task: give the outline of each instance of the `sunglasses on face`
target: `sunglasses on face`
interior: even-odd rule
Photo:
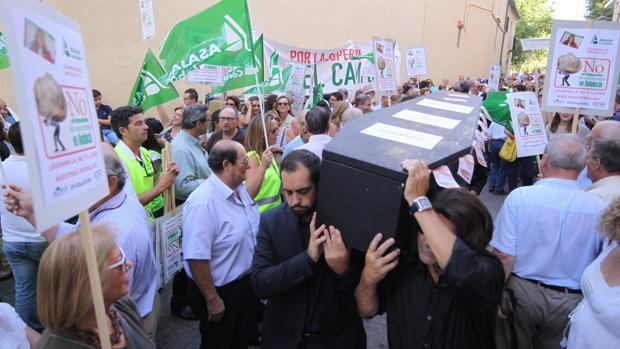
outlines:
[[[289,106],[289,103],[285,102],[280,102],[279,101],[278,106]]]
[[[119,247],[119,249],[121,256],[121,260],[109,266],[108,270],[112,270],[120,267],[123,272],[127,272],[128,270],[126,256],[123,249]]]
[[[226,106],[230,106],[235,107],[236,106],[235,103],[226,103]]]
[[[278,129],[277,128],[273,128],[270,130],[272,134],[276,134]]]

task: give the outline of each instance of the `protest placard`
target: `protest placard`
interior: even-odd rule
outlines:
[[[162,284],[164,285],[170,281],[174,276],[183,266],[181,252],[181,240],[183,220],[183,207],[178,207],[157,220],[159,245],[161,249],[159,262],[161,266],[162,276],[163,277]]]
[[[617,86],[618,66],[618,57],[620,53],[620,23],[614,22],[554,21],[552,31],[550,50],[548,57],[542,106],[542,111],[555,112],[574,112],[576,108],[580,108],[580,113],[590,113],[602,116],[611,116],[614,111],[614,99]]]
[[[376,84],[379,90],[383,92],[391,91],[395,92],[397,87],[396,74],[396,67],[394,55],[394,50],[395,42],[390,39],[384,39],[373,37],[372,43],[374,55],[374,60],[376,72]]]
[[[201,83],[218,85],[224,83],[224,67],[220,66],[212,65],[200,65],[199,67],[187,73],[187,82],[194,83]]]
[[[499,90],[499,82],[501,73],[500,70],[500,66],[493,63],[490,67],[488,80],[488,84],[487,85],[490,90],[497,91]]]
[[[33,5],[28,1],[21,6],[19,1],[11,1],[3,5],[2,17],[8,46],[15,93],[22,125],[21,129],[31,184],[34,210],[38,230],[44,230],[69,218],[86,209],[109,193],[100,144],[100,134],[80,29],[76,23],[48,6],[37,2]]]
[[[147,40],[155,35],[155,24],[153,8],[153,0],[140,0],[140,13],[142,28],[142,34],[143,40]]]
[[[286,95],[291,102],[291,114],[297,117],[300,115],[304,105],[305,91],[304,86],[304,82],[306,71],[307,66],[304,64],[291,64],[292,68],[291,75],[288,81],[286,88]]]
[[[546,132],[545,125],[538,103],[537,97],[534,92],[520,92],[516,93],[511,93],[507,94],[507,100],[509,105],[514,133],[517,149],[517,157],[523,157],[543,154],[548,140]]]
[[[405,59],[408,77],[427,75],[427,69],[426,58],[425,47],[416,47],[418,48],[407,49]]]

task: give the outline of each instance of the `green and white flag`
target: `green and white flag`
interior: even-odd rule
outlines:
[[[156,105],[162,104],[179,97],[178,93],[172,83],[163,84],[157,77],[165,75],[165,70],[160,65],[152,51],[149,49],[132,90],[128,104],[135,107],[140,106],[144,111]]]
[[[288,84],[293,70],[293,66],[289,64],[286,68],[279,73],[272,76],[267,80],[261,83],[259,87],[260,91],[260,94],[276,94],[280,95],[285,93]],[[255,95],[259,93],[256,87],[252,87],[244,92],[244,94]]]
[[[250,18],[246,0],[222,0],[203,11],[176,24],[167,35],[160,51],[159,58],[167,74],[165,78],[159,79],[165,82],[178,80],[183,77],[190,71],[202,64],[241,67],[254,67],[254,59]]]
[[[364,55],[358,55],[360,56],[355,55],[351,56],[351,60],[359,60],[366,59],[370,62],[374,64],[374,52],[370,52]]]
[[[7,46],[5,38],[2,32],[0,32],[0,69],[4,69],[10,66]]]
[[[258,74],[258,81],[264,81],[264,65],[263,61],[264,57],[263,52],[263,35],[261,35],[254,41],[253,48],[254,52],[255,68],[249,67],[225,67],[224,85],[214,88],[212,94],[217,94],[236,89],[255,85],[256,78],[254,74]]]

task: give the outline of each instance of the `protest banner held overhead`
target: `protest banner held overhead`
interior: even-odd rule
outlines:
[[[100,143],[100,135],[81,33],[77,23],[48,6],[37,3],[10,1],[2,4],[1,14],[10,56],[14,88],[22,124],[21,129],[28,167],[32,191],[34,211],[38,230],[44,230],[83,211],[109,193]]]
[[[184,77],[187,73],[202,64],[210,64],[224,66],[247,67],[254,67],[253,41],[249,15],[246,0],[223,0],[205,10],[174,25],[166,37],[159,54],[160,60],[167,74],[162,80],[174,81]]]
[[[301,115],[301,112],[304,106],[305,91],[304,86],[304,82],[306,71],[307,66],[304,64],[291,64],[292,69],[290,77],[287,84],[285,93],[291,102],[291,114],[295,116]]]
[[[591,113],[603,116],[609,116],[613,114],[615,93],[617,85],[618,67],[618,57],[620,53],[620,23],[614,22],[553,21],[551,47],[548,58],[542,107],[543,111],[568,112],[573,112],[575,108],[580,108],[580,113]]]
[[[306,94],[310,94],[311,78],[310,72],[315,68],[311,66],[316,66],[318,80],[324,84],[324,93],[334,92],[341,88],[352,90],[360,88],[374,81],[375,71],[370,45],[350,42],[343,47],[331,49],[312,49],[296,47],[264,39],[265,56],[268,62],[267,69],[272,75],[285,68],[288,63],[302,63],[310,67],[306,72],[304,86]]]
[[[397,83],[396,71],[398,68],[395,62],[394,52],[395,42],[389,39],[383,39],[374,37],[372,43],[376,72],[376,84],[379,90],[383,92],[390,91],[396,91]]]
[[[545,123],[540,110],[535,92],[519,92],[517,93],[511,93],[507,94],[507,102],[509,105],[514,133],[517,149],[517,157],[523,157],[543,154],[548,140],[545,127]]]
[[[192,83],[198,83],[211,84],[215,85],[222,84],[224,80],[224,69],[225,67],[213,65],[208,65],[204,64],[206,65],[201,65],[197,68],[189,72],[186,76],[187,82]]]
[[[492,90],[493,91],[498,91],[499,89],[499,82],[501,73],[500,69],[500,65],[492,64],[490,67],[489,71],[488,84],[488,88]]]
[[[264,63],[263,59],[264,55],[263,42],[263,35],[253,30],[253,35],[254,41],[253,48],[255,64],[255,67],[241,67],[227,66],[223,67],[223,84],[214,88],[212,94],[217,94],[236,89],[255,85],[255,80],[262,81],[265,79],[264,70]]]
[[[427,69],[425,47],[416,47],[418,48],[407,49],[405,59],[408,77],[427,75]]]
[[[0,69],[4,69],[9,67],[9,59],[7,46],[6,41],[2,32],[0,32]]]
[[[132,106],[140,106],[143,110],[147,110],[152,107],[157,105],[162,104],[179,97],[178,93],[173,85],[169,81],[166,85],[157,78],[165,73],[163,69],[150,49],[148,49],[145,59],[132,90],[128,104]]]
[[[140,15],[142,27],[142,36],[143,40],[147,40],[155,35],[155,22],[153,8],[153,0],[140,0]]]

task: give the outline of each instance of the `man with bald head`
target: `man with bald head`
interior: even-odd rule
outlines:
[[[246,171],[248,167],[248,159],[244,146],[232,140],[225,139],[216,143],[211,150],[208,161],[213,174],[192,193],[184,204],[183,245],[184,268],[191,280],[188,292],[191,306],[200,319],[201,348],[247,348],[251,326],[254,324],[257,301],[251,290],[249,275],[260,217],[258,207],[247,192],[243,182],[246,178]]]
[[[616,140],[620,139],[620,122],[609,120],[604,120],[596,123],[586,138],[586,146],[589,150],[593,142],[604,140]],[[578,180],[580,187],[585,190],[589,190],[593,183],[592,179],[588,173],[587,168],[584,168],[579,175]]]
[[[579,173],[586,163],[586,146],[579,136],[566,134],[553,138],[547,145],[541,163],[542,180],[531,186],[517,188],[508,195],[499,213],[490,245],[503,263],[507,280],[506,288],[514,292],[516,303],[512,316],[519,348],[560,348],[560,342],[568,320],[568,315],[576,306],[582,297],[580,280],[584,270],[597,256],[601,240],[596,228],[598,219],[605,206],[602,200],[580,188],[576,180]]]
[[[206,146],[207,152],[210,152],[214,145],[219,141],[223,139],[230,139],[243,145],[246,137],[239,127],[239,111],[231,107],[224,107],[219,114],[220,131],[215,132],[210,136]]]

